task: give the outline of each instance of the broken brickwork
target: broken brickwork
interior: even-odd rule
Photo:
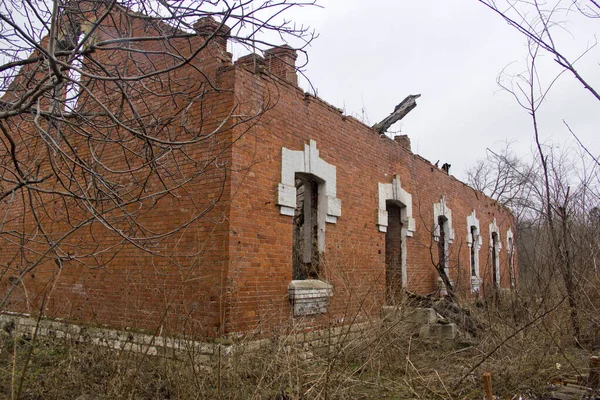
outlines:
[[[158,86],[138,98],[155,118],[145,122],[184,138],[191,132],[208,134],[187,153],[164,159],[195,176],[182,189],[160,198],[139,202],[135,220],[162,233],[181,225],[197,210],[204,210],[179,233],[152,251],[145,251],[93,222],[85,232],[69,239],[73,246],[100,246],[108,249],[88,264],[61,259],[59,263],[50,255],[29,271],[25,266],[29,256],[17,244],[1,236],[3,274],[0,282],[6,292],[17,282],[7,310],[35,314],[46,296],[44,314],[77,322],[151,331],[164,330],[174,335],[213,336],[229,333],[257,331],[264,334],[294,323],[309,328],[343,324],[379,315],[382,306],[405,290],[421,293],[440,292],[438,267],[441,254],[449,279],[459,296],[470,298],[513,287],[517,279],[516,252],[513,241],[514,217],[506,208],[411,152],[408,136],[391,139],[296,86],[295,51],[286,45],[266,51],[265,56],[247,55],[232,63],[222,35],[207,44],[193,65],[181,67],[172,78],[198,82],[195,90],[181,95],[174,103],[164,104],[156,93]],[[39,141],[31,116],[16,116],[8,127],[30,150]],[[2,227],[5,233],[11,229],[34,230],[30,216],[18,219],[28,204],[2,203],[13,217]],[[168,44],[184,51],[220,26],[207,18],[196,25],[198,35]],[[57,233],[69,227],[63,222],[70,204],[58,202],[52,203]],[[27,88],[22,85],[35,84],[35,69],[27,66],[11,88],[16,93]],[[111,96],[111,88],[91,86],[90,91],[100,96]],[[98,61],[118,65],[121,61],[117,52]],[[117,171],[124,161],[115,156],[107,161]],[[148,185],[160,185],[158,178],[151,176]],[[141,33],[144,27],[138,19],[134,25]],[[84,108],[87,100],[83,95],[78,106]],[[10,103],[13,94],[9,93],[2,100]],[[45,201],[54,202],[53,196],[44,194]],[[120,135],[118,128],[105,135]],[[97,34],[118,28],[109,26]],[[86,180],[85,171],[77,179]]]

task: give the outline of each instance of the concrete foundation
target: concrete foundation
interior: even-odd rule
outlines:
[[[452,323],[446,324],[436,323],[434,324],[426,325],[422,326],[419,333],[419,337],[425,339],[439,341],[454,340],[457,335],[457,328],[456,324]]]
[[[436,311],[432,308],[402,308],[398,306],[384,306],[382,309],[382,318],[384,322],[393,323],[397,323],[414,330],[414,333],[418,333],[420,338],[427,340],[441,342],[454,340],[457,336],[458,332],[456,324],[450,323],[444,318],[439,317]]]
[[[399,306],[384,306],[382,309],[382,317],[385,322],[396,322],[402,320],[403,323],[414,325],[434,324],[437,320],[437,313],[431,308],[403,308]]]
[[[416,309],[408,311],[405,316],[407,323],[418,325],[423,325],[434,324],[437,320],[437,314],[433,308],[416,308]]]

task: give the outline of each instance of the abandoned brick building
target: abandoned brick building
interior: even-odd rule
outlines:
[[[60,127],[63,140],[69,143],[64,160],[41,158],[37,171],[68,170],[71,184],[64,183],[62,172],[40,183],[35,196],[8,196],[2,200],[3,219],[0,238],[3,292],[10,293],[4,311],[46,315],[81,323],[153,331],[159,329],[208,336],[257,330],[264,332],[297,323],[313,328],[378,315],[383,305],[397,300],[405,290],[424,294],[443,291],[436,265],[445,270],[459,296],[471,298],[516,286],[515,220],[509,210],[412,152],[408,136],[389,138],[298,87],[295,66],[296,52],[288,45],[267,50],[263,56],[247,55],[234,62],[227,50],[227,28],[209,17],[196,23],[196,33],[168,42],[182,54],[200,48],[194,59],[171,74],[168,89],[161,83],[130,84],[137,92],[128,99],[138,110],[145,109],[139,126],[146,136],[170,141],[167,145],[156,139],[151,148],[162,152],[153,171],[165,172],[145,175],[145,189],[154,196],[133,195],[133,183],[142,179],[129,164],[138,147],[126,148],[121,140],[130,132],[95,116],[100,103],[121,108],[114,81],[85,81],[68,118],[88,117]],[[17,139],[17,151],[31,159],[48,152],[36,113],[21,113],[6,120],[6,129]],[[98,218],[99,201],[86,203],[81,197],[61,195],[66,184],[72,193],[82,193],[94,186],[93,160],[105,166],[103,173],[115,182],[105,199],[117,190],[125,198],[134,198],[123,211],[106,208]],[[138,69],[164,68],[165,60],[140,55],[124,57],[121,50],[97,48],[80,62],[83,71],[102,67],[104,71],[136,61]],[[95,43],[118,36],[126,20],[131,37],[157,33],[142,20],[120,14],[95,29]],[[38,62],[25,65],[2,100],[6,109],[37,83]],[[182,82],[189,84],[180,94],[160,95]],[[135,44],[150,53],[162,44],[148,41]],[[94,141],[95,134],[112,140]],[[15,168],[3,159],[5,170]],[[50,251],[43,242],[54,243]],[[118,174],[127,165],[128,174]]]

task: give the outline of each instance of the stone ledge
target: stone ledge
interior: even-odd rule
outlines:
[[[333,287],[326,282],[319,280],[308,279],[310,280],[292,280],[288,286],[288,293],[294,316],[302,316],[326,313],[329,302],[329,297],[333,296]]]
[[[151,356],[164,356],[177,359],[193,354],[195,362],[208,365],[220,357],[227,360],[233,357],[268,349],[274,346],[290,349],[295,346],[303,348],[309,355],[314,351],[336,351],[338,344],[356,340],[361,340],[380,331],[379,321],[368,321],[308,331],[293,330],[285,335],[259,339],[235,340],[228,344],[216,342],[207,342],[160,336],[129,331],[77,325],[59,320],[41,319],[38,326],[37,319],[25,314],[5,313],[0,315],[0,332],[12,335],[18,335],[28,338],[33,337],[36,327],[40,336],[96,345],[122,351],[141,353]]]
[[[41,336],[72,340],[78,342],[90,343],[114,349],[143,353],[153,356],[161,355],[180,356],[193,352],[201,362],[205,362],[216,355],[219,344],[167,337],[158,336],[136,332],[97,327],[89,327],[72,324],[58,320],[43,319],[39,321],[27,315],[12,314],[0,314],[0,328],[7,332],[14,332],[25,337],[33,337],[35,330]],[[233,351],[233,347],[229,345],[221,345],[221,354],[227,356]]]

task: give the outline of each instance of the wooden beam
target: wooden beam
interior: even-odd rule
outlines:
[[[402,102],[397,105],[392,113],[387,117],[380,122],[371,127],[376,130],[381,134],[385,133],[392,125],[403,118],[413,109],[417,106],[416,99],[422,95],[418,94],[416,95],[410,95],[405,98]]]

